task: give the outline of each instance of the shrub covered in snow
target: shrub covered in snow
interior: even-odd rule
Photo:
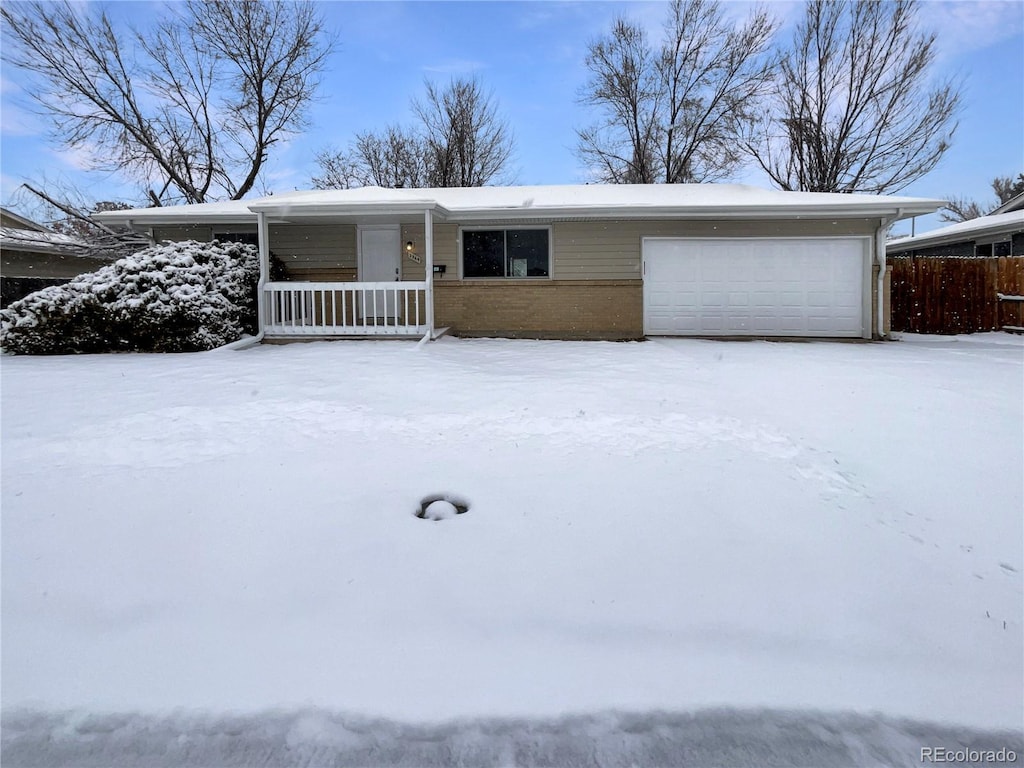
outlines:
[[[38,291],[0,311],[0,344],[6,352],[26,354],[55,354],[124,351],[178,352],[208,350],[256,331],[256,287],[259,272],[257,248],[249,244],[187,241],[152,246],[92,273],[84,274],[67,283]]]

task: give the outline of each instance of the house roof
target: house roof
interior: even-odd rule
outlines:
[[[912,237],[905,237],[892,240],[885,245],[888,253],[912,250],[919,248],[995,238],[1001,235],[1024,231],[1024,210],[985,216],[954,224]]]
[[[42,225],[18,214],[10,209],[4,207],[0,207],[0,226],[7,228],[16,228],[24,230],[29,230],[37,232],[47,232],[48,230]]]
[[[346,216],[401,216],[433,211],[439,219],[470,220],[573,217],[594,218],[806,218],[883,216],[901,218],[933,212],[945,203],[935,199],[825,193],[790,192],[733,184],[690,184],[686,185],[563,185],[461,188],[388,189],[377,187],[337,190],[297,191],[250,200],[104,212],[95,217],[109,223],[145,225],[255,221],[257,212],[265,212],[271,221]]]
[[[156,207],[101,212],[92,214],[93,218],[108,224],[128,225],[133,224],[154,225],[200,223],[228,223],[255,222],[257,217],[255,213],[248,208],[255,200],[231,200],[210,203]]]
[[[992,211],[991,211],[989,215],[1018,211],[1024,209],[1024,192],[1013,197]]]
[[[0,227],[0,249],[50,254],[57,253],[71,255],[87,255],[84,250],[86,244],[78,238],[45,230],[32,230],[23,228],[5,227]]]

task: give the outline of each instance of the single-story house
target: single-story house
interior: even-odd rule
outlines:
[[[1006,210],[1004,205],[991,214],[966,221],[956,223],[919,235],[894,239],[886,244],[887,255],[891,257],[911,256],[940,257],[983,257],[1024,256],[1024,211],[1020,208]],[[1015,199],[1024,203],[1024,194]]]
[[[775,191],[742,185],[702,185],[595,185],[412,189],[365,188],[292,192],[252,200],[105,212],[96,218],[147,233],[155,241],[189,239],[245,239],[258,244],[261,253],[260,338],[402,335],[435,336],[446,329],[460,336],[632,339],[653,335],[870,338],[888,334],[884,233],[893,221],[936,211],[944,201],[919,198]],[[285,264],[287,280],[270,281],[271,253]]]
[[[46,286],[63,284],[80,274],[92,271],[106,264],[110,260],[88,254],[85,243],[74,237],[56,233],[6,208],[0,208],[0,308]]]

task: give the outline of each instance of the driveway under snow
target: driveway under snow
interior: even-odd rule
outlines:
[[[311,707],[419,722],[471,717],[730,707],[851,711],[994,729],[1019,729],[1022,721],[1022,511],[1024,504],[1024,337],[987,334],[970,337],[910,337],[888,344],[661,341],[621,344],[447,339],[421,347],[406,342],[334,342],[162,356],[4,357],[2,363],[2,696],[4,710],[119,712],[250,712]],[[453,493],[470,511],[436,523],[414,517],[424,496]]]

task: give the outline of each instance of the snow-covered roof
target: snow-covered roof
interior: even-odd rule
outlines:
[[[252,200],[98,213],[97,218],[106,222],[151,225],[180,223],[253,222],[256,212],[264,212],[273,220],[338,216],[414,214],[432,210],[439,219],[471,220],[476,219],[561,217],[618,218],[668,217],[673,218],[770,218],[886,216],[901,218],[933,212],[945,203],[936,199],[771,190],[737,184],[619,185],[592,185],[507,186],[503,187],[389,189],[378,187],[290,192]]]
[[[63,253],[71,255],[79,255],[86,244],[79,239],[71,236],[48,231],[40,231],[9,227],[0,227],[0,249],[18,250],[39,253]]]
[[[892,240],[885,245],[888,253],[925,247],[988,238],[1024,230],[1024,210],[980,217],[966,221],[960,222],[912,237],[905,237]]]
[[[127,225],[133,223],[149,225],[193,223],[232,223],[255,222],[258,216],[248,209],[254,200],[230,200],[210,203],[143,208],[102,212],[93,214],[93,218],[106,223]]]
[[[989,215],[1018,211],[1024,209],[1024,191],[1008,200],[992,211],[991,211]]]

